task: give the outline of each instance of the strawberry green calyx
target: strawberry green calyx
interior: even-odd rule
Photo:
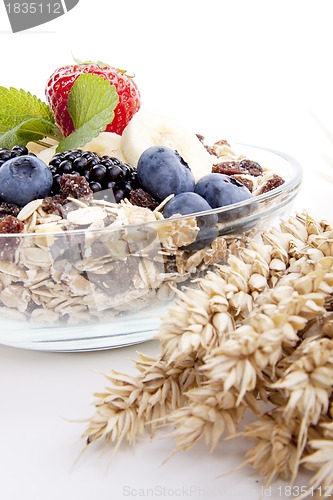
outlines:
[[[126,77],[130,79],[134,79],[136,75],[134,74],[136,73],[130,74],[126,71],[128,70],[120,69],[122,68],[117,68],[117,71]]]
[[[107,63],[104,62],[99,60],[95,61],[91,60],[87,60],[83,61],[73,56],[73,59],[77,65],[82,66],[90,66],[92,65],[97,67],[101,69],[112,68],[112,66]],[[116,68],[117,71],[123,75],[131,79],[135,78],[135,74],[130,74],[124,69],[120,68]]]
[[[80,66],[87,66],[94,65],[100,68],[101,69],[108,68],[112,67],[110,65],[99,60],[97,61],[87,60],[83,61],[73,56],[73,59],[76,64]]]

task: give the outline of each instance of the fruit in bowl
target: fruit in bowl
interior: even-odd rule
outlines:
[[[30,155],[21,156],[7,160],[0,169],[0,197],[4,202],[16,204],[21,207],[26,205],[31,201],[39,198],[43,198],[49,194],[53,183],[52,173],[46,164],[38,158]]]
[[[55,70],[48,80],[46,86],[46,97],[55,118],[57,124],[65,137],[74,132],[75,128],[72,118],[69,111],[69,103],[68,103],[70,92],[75,82],[80,75],[87,74],[95,75],[103,79],[115,88],[118,98],[118,102],[114,110],[114,117],[106,126],[105,130],[108,132],[113,132],[121,135],[124,129],[134,115],[139,110],[141,103],[141,99],[139,90],[133,79],[127,76],[125,71],[115,68],[103,63],[96,63],[88,62],[81,64],[68,65]]]
[[[175,284],[188,282],[224,259],[258,231],[262,222],[291,202],[300,185],[300,171],[289,158],[255,148],[239,146],[233,147],[224,139],[206,146],[204,139],[178,125],[174,120],[144,109],[138,89],[131,78],[113,68],[87,64],[57,70],[47,83],[48,105],[27,92],[0,87],[0,101],[19,102],[23,112],[19,116],[4,115],[0,116],[3,131],[0,140],[0,304],[2,316],[28,321],[32,325],[44,323],[73,327],[79,325],[78,335],[82,336],[83,325],[107,322],[129,321],[129,314],[148,307],[150,318],[154,304],[164,304],[173,296]],[[122,108],[126,101],[131,112],[126,114]],[[258,159],[264,154],[264,165]],[[122,325],[119,331],[130,328]],[[277,168],[269,167],[275,161]]]

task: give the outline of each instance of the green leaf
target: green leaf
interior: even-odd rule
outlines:
[[[0,147],[10,148],[17,144],[25,145],[30,141],[38,141],[48,136],[60,141],[63,136],[57,127],[52,113],[48,105],[32,94],[21,89],[19,90],[12,87],[8,88],[0,86]]]
[[[51,111],[48,105],[40,100],[39,98],[26,91],[13,88],[7,88],[0,86],[0,126],[1,130],[9,130],[15,127],[19,124],[31,118],[39,118],[47,120],[54,124],[55,122]]]
[[[101,76],[90,74],[83,74],[78,77],[73,86],[69,94],[68,101],[68,109],[76,130],[66,138],[61,141],[57,149],[59,152],[77,148],[85,144],[98,136],[100,132],[104,131],[109,123],[111,123],[114,117],[114,112],[119,100],[116,88]]]
[[[45,137],[52,137],[58,140],[62,137],[57,127],[50,121],[40,118],[30,118],[20,123],[9,130],[5,130],[0,126],[0,147],[9,149],[15,145],[25,145],[30,141],[37,141],[42,139]]]

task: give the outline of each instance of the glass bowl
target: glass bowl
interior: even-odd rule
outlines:
[[[0,239],[0,343],[21,348],[56,351],[76,351],[106,349],[142,342],[150,339],[157,333],[162,316],[165,316],[175,296],[175,287],[191,286],[192,280],[202,275],[216,263],[225,262],[236,241],[249,239],[265,228],[271,227],[277,220],[290,212],[292,203],[300,188],[303,171],[298,162],[284,153],[259,147],[237,144],[237,151],[285,179],[284,184],[270,191],[237,204],[191,215],[151,221],[133,217],[133,223],[97,229],[83,229],[70,231],[16,234],[1,234]]]

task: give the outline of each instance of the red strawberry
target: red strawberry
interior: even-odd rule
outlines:
[[[68,111],[68,95],[76,79],[82,74],[89,73],[98,75],[109,81],[115,87],[119,97],[119,102],[115,110],[115,115],[113,121],[107,126],[106,131],[110,132],[114,132],[121,135],[124,129],[134,114],[139,110],[141,102],[139,90],[133,79],[127,76],[124,71],[106,65],[100,66],[94,63],[70,65],[57,69],[50,77],[46,86],[46,97],[49,104],[54,115],[56,123],[61,130],[65,137],[74,131],[73,123]]]

